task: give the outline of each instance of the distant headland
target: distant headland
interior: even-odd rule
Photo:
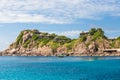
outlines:
[[[3,56],[120,56],[120,37],[119,37],[115,39],[109,39],[104,35],[104,31],[100,28],[93,28],[86,32],[81,32],[79,38],[75,39],[71,39],[65,36],[62,36],[54,34],[54,33],[52,34],[40,32],[37,30],[25,30],[21,31],[17,38],[9,47],[9,48],[4,51],[0,52],[0,55]]]

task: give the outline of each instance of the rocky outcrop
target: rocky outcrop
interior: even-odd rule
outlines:
[[[61,46],[57,49],[57,53],[67,53],[67,48],[65,46]]]
[[[98,51],[98,45],[94,42],[92,42],[88,47],[89,54],[90,53],[94,53]]]
[[[51,48],[47,46],[43,46],[43,47],[38,48],[38,52],[43,56],[53,56],[53,53]]]
[[[74,53],[77,54],[87,53],[88,51],[86,46],[85,43],[80,43],[82,44],[77,44],[74,49]]]
[[[0,52],[0,55],[3,56],[120,56],[120,54],[119,52],[115,53],[116,52],[110,53],[103,53],[104,48],[105,49],[120,48],[120,38],[112,40],[107,39],[104,33],[101,29],[92,29],[88,32],[80,35],[81,36],[77,39],[71,39],[64,36],[59,36],[55,34],[51,34],[39,32],[38,30],[25,30],[20,33],[15,42],[12,43],[9,47],[9,48],[2,52]]]

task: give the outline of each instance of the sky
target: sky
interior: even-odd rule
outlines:
[[[71,38],[76,38],[78,37],[80,32],[83,31],[87,31],[92,28],[94,27],[97,28],[101,28],[105,31],[105,35],[110,38],[115,38],[119,36],[120,36],[120,0],[0,0],[0,51],[5,49],[13,42],[14,42],[20,31],[27,29],[37,29],[42,32],[55,33],[60,35],[64,35]]]

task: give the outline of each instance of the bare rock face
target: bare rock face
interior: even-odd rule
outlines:
[[[98,51],[101,52],[102,52],[102,50],[106,49],[110,49],[111,48],[110,43],[109,41],[103,39],[102,41],[96,42],[96,43],[98,46]]]
[[[67,53],[67,48],[64,46],[60,46],[57,50],[57,52],[58,54]]]
[[[51,48],[47,46],[43,46],[43,47],[38,48],[38,52],[39,51],[41,55],[45,56],[49,56],[53,55],[52,49]]]
[[[74,49],[74,53],[77,54],[87,53],[87,48],[85,44],[86,43],[80,43],[82,44],[78,44]]]
[[[13,49],[9,51],[10,54],[14,54],[18,51],[15,49]]]
[[[98,47],[96,43],[95,42],[91,42],[93,43],[89,45],[88,48],[88,49],[90,53],[94,53],[98,51]]]

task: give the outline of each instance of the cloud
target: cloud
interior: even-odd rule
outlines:
[[[56,24],[60,24],[69,23],[66,21],[58,20],[48,17],[43,16],[45,15],[33,14],[29,14],[19,13],[5,12],[0,12],[0,17],[1,15],[0,22],[3,23],[13,23],[20,22],[18,23],[27,22],[40,22],[45,23],[43,22],[48,23],[52,24],[52,23]]]
[[[120,1],[118,0],[84,0],[50,0],[0,0],[0,18],[1,16],[0,22],[5,23],[23,22],[39,22],[43,23],[58,24],[63,24],[75,22],[78,19],[100,19],[104,17],[105,15],[110,16],[114,15],[116,16],[120,16],[117,14],[120,14]]]

